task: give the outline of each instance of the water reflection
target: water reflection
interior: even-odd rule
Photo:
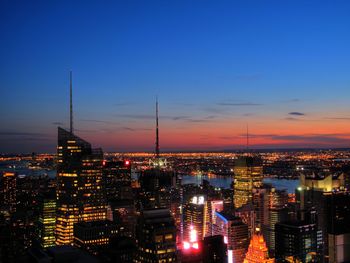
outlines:
[[[216,177],[216,178],[204,176],[200,177],[201,176],[183,176],[182,179],[182,184],[201,184],[201,179],[209,181],[211,185],[215,187],[226,188],[230,188],[231,183],[232,179],[228,177]],[[262,181],[265,183],[271,184],[271,185],[280,190],[285,189],[290,193],[294,193],[299,183],[299,180],[275,179],[277,178],[266,178]]]

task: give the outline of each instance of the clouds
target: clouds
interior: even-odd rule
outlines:
[[[332,134],[303,134],[299,135],[291,134],[282,135],[276,134],[250,134],[249,137],[255,139],[263,139],[271,142],[278,143],[301,143],[307,145],[311,144],[326,145],[332,145],[330,144],[336,145],[343,144],[345,145],[350,143],[350,135],[342,133],[334,133],[336,134],[330,133]],[[247,135],[241,134],[242,137]]]
[[[53,152],[55,149],[55,145],[56,141],[54,136],[47,134],[43,133],[31,132],[26,132],[15,130],[0,130],[0,148],[3,153],[7,152],[8,153],[23,153],[37,151],[41,152],[46,151]]]
[[[333,120],[347,120],[345,121],[350,120],[350,117],[327,117],[324,119]]]
[[[114,116],[118,117],[119,118],[128,119],[141,120],[139,119],[143,120],[146,120],[155,119],[155,115],[145,114],[116,114]]]
[[[89,119],[81,119],[78,121],[87,122],[99,123],[106,124],[120,124],[117,122],[107,121],[103,120]]]
[[[305,116],[306,114],[301,112],[297,112],[296,111],[292,112],[289,112],[288,115],[297,116]]]
[[[217,105],[222,106],[260,106],[264,105],[260,103],[246,102],[221,102],[217,103]]]
[[[26,132],[10,130],[2,130],[4,131],[0,131],[0,136],[31,136],[35,137],[46,136],[46,135],[42,133]]]
[[[61,122],[52,122],[53,125],[58,126],[62,126],[65,124]]]
[[[137,128],[125,127],[121,127],[121,130],[130,131],[130,132],[145,131],[151,131],[154,129],[148,128]]]

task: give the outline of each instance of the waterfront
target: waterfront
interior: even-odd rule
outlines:
[[[209,181],[212,186],[222,188],[229,188],[231,184],[232,180],[230,177],[221,177],[195,176],[191,176],[187,175],[182,177],[182,184],[201,184],[201,179]],[[299,180],[290,180],[284,179],[270,178],[266,178],[262,181],[265,183],[270,184],[279,190],[285,189],[290,193],[294,193],[299,183]]]
[[[28,161],[15,161],[4,164],[0,167],[0,171],[13,171],[17,173],[20,177],[27,176],[41,176],[46,175],[50,178],[56,178],[56,170],[48,169],[28,169]],[[208,177],[207,175],[200,176],[190,175],[183,175],[182,178],[182,184],[196,184],[198,185],[202,183],[202,180],[207,180],[212,186],[220,188],[230,188],[232,181],[232,177],[212,176]],[[272,178],[264,178],[264,183],[270,184],[279,190],[286,189],[289,193],[293,193],[299,184],[299,180],[292,180]],[[132,177],[133,179],[137,179],[137,174],[134,170]]]

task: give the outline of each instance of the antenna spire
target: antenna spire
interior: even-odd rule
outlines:
[[[70,133],[74,134],[73,133],[73,108],[72,93],[72,71],[70,71]]]
[[[249,127],[247,123],[246,130],[246,141],[247,153],[249,150]]]
[[[156,97],[156,157],[159,158],[160,151],[159,150],[159,130],[158,115],[158,97]]]

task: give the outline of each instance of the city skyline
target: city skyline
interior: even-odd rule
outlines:
[[[74,121],[76,134],[106,151],[154,151],[155,135],[155,97],[159,97],[160,147],[162,151],[212,150],[245,149],[247,123],[250,128],[250,148],[345,148],[350,146],[350,119],[348,101],[350,95],[348,69],[350,36],[346,33],[350,23],[349,13],[350,4],[339,0],[337,4],[315,1],[304,3],[297,1],[256,3],[251,7],[246,3],[163,3],[155,1],[147,5],[137,1],[127,4],[120,2],[100,5],[94,2],[82,4],[63,2],[57,3],[1,3],[1,28],[5,40],[1,44],[0,80],[3,98],[1,110],[0,152],[55,152],[57,126],[69,127],[69,71],[73,70]],[[221,16],[211,16],[212,12]]]

